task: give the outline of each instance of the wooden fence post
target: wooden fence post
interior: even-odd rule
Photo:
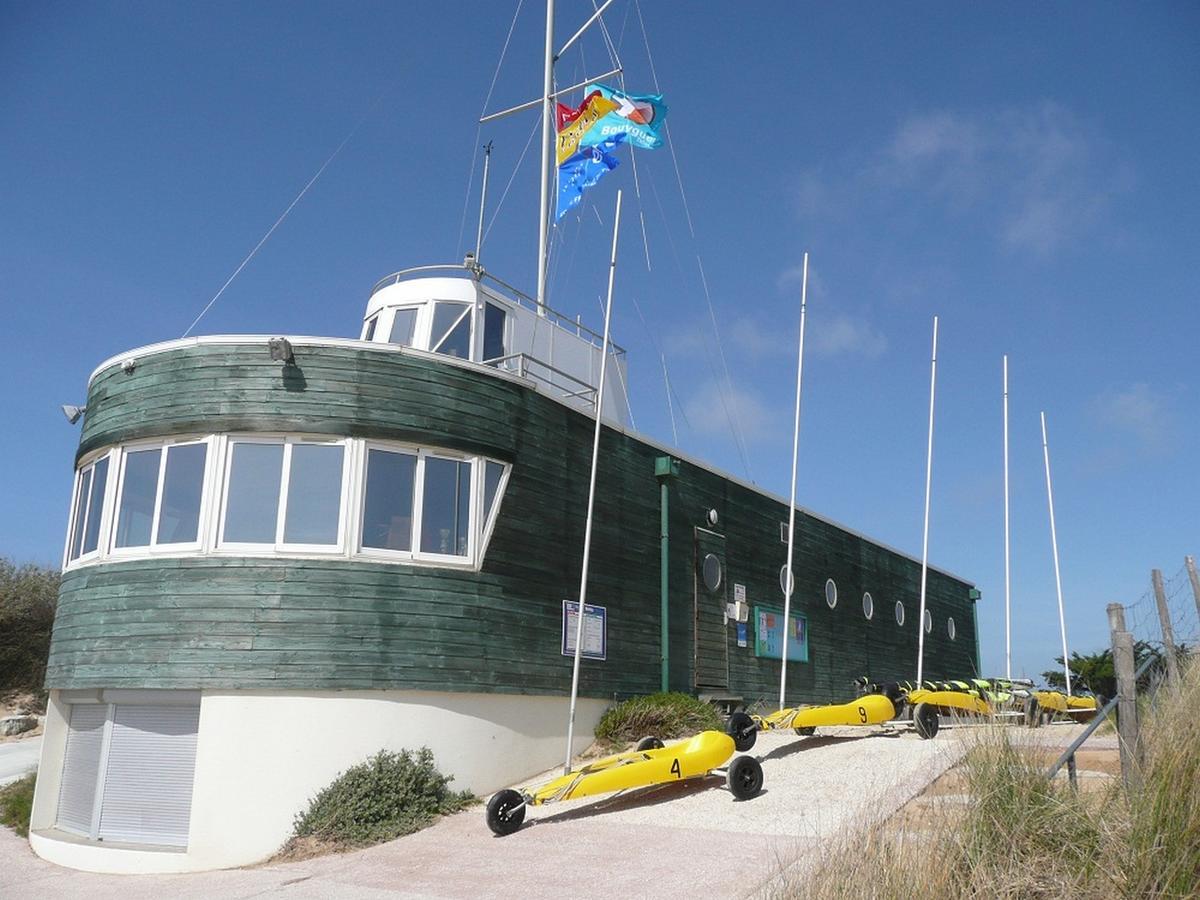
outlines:
[[[1122,605],[1113,603],[1107,606],[1118,692],[1118,729],[1120,756],[1123,779],[1128,790],[1136,790],[1141,788],[1140,749],[1137,717],[1135,663],[1132,637],[1125,629],[1124,609]]]
[[[1172,683],[1177,685],[1179,681],[1178,661],[1173,631],[1161,571],[1157,569],[1152,569],[1152,581],[1164,644],[1169,677]]]
[[[1193,592],[1198,617],[1200,617],[1200,574],[1198,574],[1195,560],[1193,556],[1187,555],[1185,558],[1185,565],[1187,569]]]

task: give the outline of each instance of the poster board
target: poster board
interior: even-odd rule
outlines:
[[[586,604],[584,620],[582,659],[606,660],[606,607]],[[561,653],[565,656],[574,656],[578,619],[579,602],[564,600],[562,612],[562,630]]]
[[[754,610],[755,642],[755,656],[765,658],[782,659],[783,631],[783,609],[755,605]],[[793,613],[789,617],[790,631],[788,637],[788,661],[793,662],[808,662],[808,633],[807,620],[805,616]]]

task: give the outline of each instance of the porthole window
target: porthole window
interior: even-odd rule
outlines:
[[[956,628],[954,620],[951,616],[947,621],[947,630],[950,640],[956,640]]]
[[[905,616],[905,611],[902,602],[897,601],[895,605],[895,617],[897,625],[901,626],[904,624]]]
[[[927,608],[924,613],[923,622],[924,630],[928,635],[932,630],[932,617],[930,612]]]
[[[779,577],[779,581],[782,592],[786,595],[791,594],[794,588],[794,574],[789,578],[789,571],[786,564],[780,568]]]
[[[709,553],[704,558],[702,566],[702,576],[705,585],[710,592],[715,592],[720,587],[722,579],[722,568],[721,563],[716,555]]]
[[[831,610],[837,606],[837,588],[835,582],[831,579],[827,579],[825,586],[825,597],[827,605]]]
[[[873,598],[869,592],[864,592],[862,600],[863,614],[867,620],[873,619]]]

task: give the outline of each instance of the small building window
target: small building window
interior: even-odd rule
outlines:
[[[372,341],[374,337],[377,325],[378,315],[368,320],[365,329],[363,337],[363,341]]]
[[[430,350],[448,355],[466,359],[470,357],[471,319],[471,305],[457,302],[438,301],[435,305],[430,340]]]
[[[428,456],[423,459],[424,471],[420,533],[420,550],[424,553],[449,556],[467,556],[469,552],[471,479],[471,464],[465,461]]]
[[[394,310],[391,330],[389,336],[389,342],[407,347],[412,346],[418,312],[418,308],[403,308]]]
[[[373,448],[368,450],[362,534],[362,545],[369,548],[402,551],[412,551],[414,490],[417,459],[415,453],[395,452]]]
[[[872,595],[868,592],[864,592],[862,600],[862,606],[864,615],[867,620],[873,619],[873,600]]]
[[[787,545],[789,538],[789,530],[788,523],[784,521],[780,521],[780,543]]]
[[[830,577],[825,584],[825,597],[827,605],[830,609],[834,609],[837,604],[837,588],[835,582]]]
[[[923,622],[924,631],[928,634],[932,631],[932,617],[930,612],[927,608],[924,613]]]
[[[947,631],[949,639],[953,641],[956,639],[956,626],[953,618],[949,617],[947,621]]]
[[[792,593],[794,589],[794,574],[789,571],[788,566],[786,564],[780,567],[779,578],[779,582],[781,590],[786,596]]]
[[[482,360],[488,362],[502,358],[505,354],[505,336],[506,314],[505,310],[495,304],[487,303],[484,310],[484,318]]]
[[[717,591],[721,584],[722,578],[722,567],[719,559],[715,554],[709,553],[705,555],[702,564],[702,575],[703,581],[707,589],[711,592]]]
[[[905,612],[904,607],[901,601],[897,601],[895,605],[895,618],[898,626],[903,626],[905,619]]]
[[[109,463],[107,455],[80,470],[77,482],[77,491],[73,511],[68,560],[72,561],[96,552],[99,547],[99,537],[103,513]]]
[[[504,472],[504,465],[487,459],[485,463],[484,484],[484,500],[483,507],[485,524],[491,521],[495,501]]]

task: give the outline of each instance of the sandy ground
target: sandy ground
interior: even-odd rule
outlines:
[[[369,850],[247,869],[176,876],[102,876],[59,868],[34,857],[25,841],[0,828],[0,871],[5,872],[5,897],[72,898],[249,897],[426,898],[493,897],[656,898],[735,897],[751,895],[775,873],[819,851],[824,842],[864,821],[887,818],[962,757],[961,731],[946,731],[934,741],[921,741],[914,734],[884,735],[876,729],[832,729],[813,738],[797,738],[790,733],[761,735],[751,753],[763,762],[764,792],[749,801],[735,802],[719,776],[647,791],[531,809],[524,828],[509,837],[495,838],[486,827],[482,805],[447,818],[425,831]]]

